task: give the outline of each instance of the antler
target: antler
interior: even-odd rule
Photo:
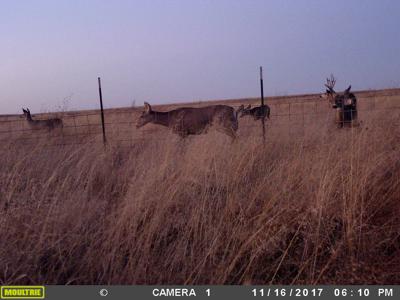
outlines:
[[[335,78],[332,73],[329,79],[328,77],[326,80],[328,82],[325,85],[328,89],[333,90],[334,87],[336,82],[336,78]]]

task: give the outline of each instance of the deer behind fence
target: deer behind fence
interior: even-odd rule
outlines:
[[[50,131],[56,128],[61,128],[63,127],[63,123],[61,119],[59,118],[55,118],[43,120],[34,120],[31,115],[30,111],[27,107],[26,109],[22,109],[25,117],[29,126],[31,129],[36,130],[46,129]]]

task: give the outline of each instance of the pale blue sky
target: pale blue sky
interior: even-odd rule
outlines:
[[[230,0],[134,1],[87,1],[83,0],[33,1],[1,0],[0,8],[0,113],[20,113],[21,107],[30,107],[32,112],[51,111],[62,105],[63,99],[70,97],[68,109],[98,108],[97,77],[102,76],[103,94],[106,107],[130,106],[134,98],[137,104],[191,101],[227,98],[252,97],[259,95],[258,67],[262,65],[265,69],[265,95],[282,95],[323,91],[324,78],[333,72],[338,79],[337,88],[342,89],[351,84],[355,90],[391,87],[400,87],[400,0],[301,0],[283,1]]]

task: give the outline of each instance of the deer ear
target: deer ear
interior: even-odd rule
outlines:
[[[23,112],[25,113],[26,112],[24,108],[22,108]]]
[[[246,109],[250,109],[251,108],[251,104],[249,104]]]
[[[150,113],[152,111],[151,106],[149,103],[145,102],[144,103],[144,110],[146,113]]]
[[[351,84],[345,91],[346,94],[350,92],[351,88]]]

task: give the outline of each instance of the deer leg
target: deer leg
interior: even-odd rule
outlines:
[[[181,140],[185,140],[186,136],[187,138],[187,133],[183,130],[182,130],[178,132],[179,137],[180,135]]]
[[[237,140],[237,136],[235,131],[234,133],[233,129],[231,132],[230,130],[230,134],[227,134],[231,137],[231,141],[232,143],[236,141]]]
[[[221,131],[219,132],[223,133],[229,136],[230,137],[232,142],[234,142],[235,141],[237,136],[236,137],[236,132],[233,128],[229,128],[223,127],[216,130]]]
[[[343,114],[344,114],[342,109],[336,108],[336,115],[335,117],[337,128],[342,128],[343,126],[343,120],[344,118]]]

